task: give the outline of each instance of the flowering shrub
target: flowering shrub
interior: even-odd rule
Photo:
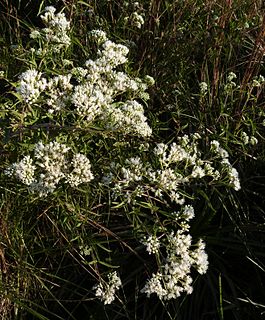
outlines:
[[[25,61],[24,70],[19,74],[17,82],[13,82],[12,97],[6,102],[2,111],[10,139],[19,138],[19,143],[10,149],[13,153],[4,167],[4,179],[8,179],[10,190],[18,190],[27,204],[41,208],[38,218],[42,217],[47,210],[51,210],[52,231],[48,238],[54,238],[62,251],[82,267],[90,276],[88,299],[97,298],[106,305],[122,301],[122,292],[134,277],[141,280],[138,293],[150,297],[156,296],[163,302],[193,293],[194,277],[205,274],[208,269],[207,238],[192,229],[193,223],[202,213],[195,205],[201,195],[205,195],[206,203],[212,209],[213,204],[208,201],[207,192],[218,192],[225,189],[237,191],[241,189],[239,174],[223,141],[223,135],[217,142],[215,134],[201,132],[176,134],[161,141],[155,133],[153,115],[148,112],[148,88],[154,85],[154,79],[147,75],[142,78],[135,76],[128,66],[129,47],[111,40],[103,30],[95,29],[89,33],[88,38],[97,50],[84,50],[86,57],[78,61],[72,56],[71,25],[62,12],[57,13],[54,7],[48,6],[41,17],[46,28],[31,31],[30,35],[32,47],[24,53]],[[133,272],[120,257],[120,247],[141,261],[141,277]],[[129,25],[141,29],[145,23],[139,3],[134,3],[134,10],[125,20]],[[239,90],[234,73],[229,73],[223,86],[223,94],[229,97],[235,90]],[[254,146],[259,142],[253,134],[249,135],[240,129],[238,140],[245,145]],[[211,85],[203,81],[199,86],[199,101],[202,106],[211,91]],[[259,87],[265,80],[260,77],[253,81],[253,87]]]

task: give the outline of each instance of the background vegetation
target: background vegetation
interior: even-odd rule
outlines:
[[[143,0],[137,4],[120,0],[18,1],[2,0],[0,14],[0,69],[5,73],[0,80],[1,101],[0,128],[1,181],[0,248],[0,319],[199,319],[262,319],[265,315],[264,260],[265,232],[265,166],[264,129],[265,123],[264,90],[265,82],[258,77],[265,74],[264,64],[265,46],[265,8],[262,0],[224,0],[220,1],[182,0],[177,1]],[[145,105],[145,114],[153,131],[150,143],[170,143],[185,134],[199,133],[205,138],[201,149],[207,149],[207,140],[216,139],[229,152],[230,161],[239,173],[241,189],[237,192],[225,186],[192,192],[196,216],[190,225],[193,238],[204,238],[209,259],[209,269],[205,275],[196,277],[193,294],[163,303],[156,297],[147,298],[140,291],[146,278],[145,262],[152,263],[152,259],[143,249],[134,234],[141,223],[148,223],[148,207],[142,202],[141,215],[120,202],[109,204],[110,198],[107,192],[91,185],[78,191],[65,188],[40,201],[34,196],[29,196],[27,189],[8,178],[3,172],[6,167],[31,150],[36,140],[62,136],[70,130],[66,123],[59,128],[42,128],[40,123],[26,122],[22,113],[16,115],[16,123],[11,122],[5,108],[17,99],[12,95],[13,82],[29,67],[26,54],[33,42],[29,35],[32,29],[44,27],[39,16],[47,5],[54,5],[58,11],[63,10],[71,24],[72,45],[64,55],[76,62],[85,62],[88,56],[95,56],[95,47],[88,35],[92,29],[103,29],[110,39],[125,45],[130,49],[126,72],[133,77],[153,76],[156,84],[148,89],[150,99]],[[82,135],[72,135],[71,145],[83,146],[81,151],[91,154],[91,161],[98,170],[112,159],[122,158],[125,151],[123,145],[114,148],[115,138],[112,134],[89,133]],[[92,289],[99,275],[120,265],[123,282],[122,292],[112,305],[104,305],[95,297]],[[135,10],[144,17],[144,24],[139,28],[124,22]],[[79,250],[87,243],[93,248],[93,256],[86,260]],[[142,140],[138,137],[129,137],[127,142],[135,149]],[[249,138],[255,137],[259,143],[245,143],[244,132]],[[208,85],[204,92],[200,86],[203,81]],[[237,78],[228,80],[232,71]]]

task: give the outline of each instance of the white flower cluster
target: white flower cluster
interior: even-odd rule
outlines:
[[[141,15],[137,12],[136,11],[132,13],[129,17],[125,17],[125,22],[129,22],[132,26],[138,27],[136,28],[141,29],[144,23],[144,19],[142,15]]]
[[[70,184],[70,185],[74,187],[79,185],[90,181],[93,179],[93,175],[91,171],[91,165],[89,160],[85,155],[78,153],[73,156],[73,158],[71,162],[72,167],[73,167],[71,172],[67,175],[66,176],[66,182]]]
[[[200,274],[206,273],[208,266],[208,257],[205,251],[205,243],[200,239],[196,245],[192,245],[192,238],[189,234],[185,234],[183,230],[176,231],[176,233],[172,232],[165,237],[163,244],[166,249],[167,254],[159,267],[159,271],[153,274],[151,278],[147,282],[141,292],[146,293],[148,297],[154,293],[162,300],[176,299],[183,293],[189,294],[193,292],[191,270],[193,266]],[[162,245],[162,244],[156,244],[156,246]]]
[[[220,147],[220,145],[218,141],[214,140],[211,143],[211,150],[222,160],[220,161],[221,167],[221,171],[225,172],[227,176],[228,180],[228,184],[237,191],[241,188],[239,177],[237,170],[232,166],[228,159],[229,155],[228,155],[227,151]]]
[[[125,133],[133,133],[140,136],[145,137],[149,137],[152,133],[151,129],[147,123],[147,119],[144,114],[144,110],[143,106],[139,103],[134,100],[132,101],[128,101],[124,103],[119,105],[119,108],[112,110],[108,110],[110,114],[109,115],[109,127],[112,129],[116,129],[121,130]]]
[[[20,81],[20,85],[17,89],[17,91],[25,102],[30,104],[35,102],[39,97],[42,91],[43,92],[47,86],[47,82],[45,78],[42,78],[42,74],[36,70],[35,69],[31,69],[26,71],[19,76]]]
[[[206,82],[201,82],[199,85],[200,89],[200,93],[202,96],[206,95],[206,94],[208,90],[208,86]]]
[[[69,100],[69,95],[73,87],[70,82],[72,76],[71,74],[65,75],[59,75],[52,78],[48,80],[43,77],[42,73],[34,69],[31,69],[21,74],[19,78],[20,80],[18,88],[17,86],[17,91],[21,96],[24,101],[29,104],[33,104],[36,103],[43,93],[45,95],[46,105],[51,108],[47,111],[52,114],[55,111],[60,111],[67,106],[66,105]]]
[[[237,78],[236,74],[232,72],[231,72],[228,74],[227,81],[224,87],[224,91],[227,93],[229,93],[238,86],[236,84],[233,80]]]
[[[55,52],[59,52],[63,48],[68,47],[71,43],[70,37],[68,35],[70,28],[70,24],[63,13],[56,13],[55,14],[56,10],[53,6],[49,6],[45,8],[45,14],[40,17],[47,26],[47,28],[44,28],[43,31],[45,35],[46,40],[49,45],[49,49]],[[31,33],[31,37],[34,38],[36,37],[36,32],[34,31]]]
[[[9,176],[13,176],[19,180],[24,184],[28,185],[32,185],[35,181],[34,175],[36,167],[33,163],[33,159],[30,158],[30,156],[25,156],[22,160],[18,162],[13,164],[5,170],[5,174]]]
[[[98,125],[110,130],[118,131],[124,134],[132,134],[144,137],[149,137],[152,131],[144,114],[144,108],[137,99],[148,99],[149,97],[146,91],[149,85],[154,85],[154,78],[147,76],[142,80],[138,78],[133,79],[125,73],[115,69],[127,61],[127,57],[129,50],[126,46],[115,43],[109,40],[104,32],[100,30],[92,30],[91,35],[101,47],[98,51],[98,57],[94,60],[88,59],[83,67],[73,67],[67,74],[51,76],[44,75],[35,69],[24,72],[20,77],[20,81],[17,90],[21,95],[22,99],[29,104],[38,103],[44,111],[56,115],[69,110],[77,116],[75,121],[80,121],[84,124],[94,122]],[[52,7],[48,7],[43,17],[44,21],[51,24],[54,28],[66,31],[70,25],[64,21],[65,17],[61,14],[55,15]],[[127,96],[127,100],[123,102],[121,97]]]
[[[185,205],[184,208],[182,215],[182,219],[183,218],[187,221],[188,221],[194,218],[195,214],[194,213],[194,209],[192,205]]]
[[[106,180],[110,184],[113,177],[119,177],[119,180],[115,179],[115,183],[112,190],[115,197],[121,195],[125,195],[127,200],[132,200],[132,195],[137,196],[142,196],[150,191],[157,197],[165,201],[165,194],[167,194],[172,201],[182,206],[185,202],[185,197],[182,192],[185,185],[192,184],[197,180],[203,179],[205,176],[212,178],[211,183],[214,181],[226,182],[236,190],[240,190],[240,184],[238,174],[235,168],[230,164],[227,151],[219,146],[219,141],[212,141],[209,152],[210,156],[205,160],[199,150],[199,144],[202,138],[197,134],[189,136],[185,135],[179,139],[179,143],[174,142],[169,145],[160,142],[150,153],[156,155],[148,162],[146,158],[144,162],[140,157],[135,157],[127,159],[122,166],[121,164],[112,165],[112,176],[108,172]],[[187,216],[193,214],[187,210]]]
[[[258,75],[260,76],[253,79],[253,84],[252,82],[253,87],[260,87],[265,84],[265,77],[261,75]]]
[[[12,176],[28,186],[30,191],[37,192],[40,196],[44,196],[54,191],[61,180],[65,178],[65,183],[67,183],[74,187],[79,185],[79,184],[88,182],[93,179],[93,175],[91,171],[91,165],[89,159],[84,155],[79,153],[74,155],[71,162],[68,159],[67,154],[70,148],[55,141],[45,145],[41,142],[37,143],[34,150],[34,159],[30,158],[30,156],[26,156],[20,161],[9,166],[5,171],[8,176]]]
[[[110,304],[114,301],[116,292],[121,286],[121,280],[116,271],[113,272],[109,274],[108,275],[108,282],[101,282],[95,286],[94,287],[94,288],[96,290],[95,294],[97,298],[98,296],[104,304]]]
[[[252,136],[248,136],[246,132],[242,132],[241,134],[241,138],[244,145],[248,145],[248,144],[252,145],[256,145],[258,143],[258,139],[256,137]]]
[[[152,276],[146,283],[141,292],[146,293],[148,297],[154,293],[162,300],[166,300],[175,299],[183,293],[189,294],[193,292],[191,272],[193,267],[201,274],[207,273],[208,265],[208,256],[205,250],[205,244],[201,239],[195,244],[192,243],[192,237],[188,232],[190,228],[189,222],[194,216],[194,209],[192,205],[186,205],[182,207],[180,212],[171,214],[176,219],[179,230],[176,232],[164,233],[159,237],[150,234],[148,238],[145,237],[141,242],[146,246],[147,253],[158,255],[158,271],[152,274]],[[166,257],[164,254],[166,251]]]
[[[47,82],[45,93],[47,97],[46,99],[46,103],[49,108],[48,111],[50,113],[58,112],[63,110],[66,109],[67,105],[69,101],[69,94],[71,93],[73,86],[70,82],[72,76],[73,75],[70,74],[66,75],[59,75],[52,78]]]
[[[150,254],[158,254],[159,252],[160,243],[157,237],[152,235],[147,238],[146,237],[141,241],[146,247],[147,252]]]
[[[142,180],[142,175],[143,165],[139,157],[135,157],[135,158],[126,159],[125,163],[131,168],[129,169],[127,169],[124,167],[121,168],[122,175],[124,178],[124,182],[127,184],[129,184],[129,182],[138,181]]]
[[[90,36],[96,41],[98,45],[100,45],[107,41],[107,37],[105,32],[101,30],[94,30],[90,31]]]
[[[133,12],[124,18],[124,22],[129,24],[133,27],[135,27],[139,29],[141,29],[144,24],[144,19],[142,11],[143,11],[142,4],[141,6],[139,2],[133,2],[131,3]],[[129,3],[125,4],[128,5]]]
[[[98,64],[99,64],[103,67],[108,67],[106,68],[110,70],[118,66],[127,62],[127,56],[129,52],[129,50],[126,46],[112,42],[112,41],[107,39],[102,45],[103,50],[99,50],[98,52],[99,58]]]

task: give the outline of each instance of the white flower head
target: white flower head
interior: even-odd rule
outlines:
[[[41,35],[39,31],[38,30],[34,30],[30,33],[30,37],[33,39],[36,39],[40,37]]]
[[[237,78],[237,77],[235,73],[234,72],[230,72],[228,75],[227,80],[229,82],[233,82],[231,81]]]
[[[94,177],[91,171],[91,165],[89,160],[85,155],[78,153],[76,154],[75,154],[71,162],[72,167],[73,165],[73,170],[67,175],[66,176],[66,182],[70,184],[73,187],[80,185],[82,183],[86,183],[92,180]]]
[[[98,45],[100,45],[107,41],[108,40],[107,36],[105,32],[101,30],[94,30],[90,31],[90,34],[92,38],[96,41]]]
[[[46,79],[42,77],[42,73],[39,72],[35,69],[31,69],[22,73],[19,77],[19,86],[17,87],[17,91],[18,91],[25,102],[31,104],[35,102],[39,97],[41,93],[42,92],[46,89],[47,83]]]
[[[131,24],[139,29],[141,29],[141,27],[142,27],[144,23],[144,19],[142,15],[138,14],[137,12],[133,12],[130,18],[130,20]]]
[[[241,134],[241,138],[245,146],[246,145],[249,143],[249,137],[246,132],[242,132]]]
[[[147,238],[144,238],[142,241],[142,242],[146,247],[147,252],[150,254],[157,254],[159,251],[160,243],[157,237],[153,235],[151,235]]]
[[[19,180],[26,185],[31,185],[35,180],[34,175],[36,167],[33,163],[33,159],[29,156],[25,156],[22,160],[18,162],[13,164],[9,167],[6,169],[4,173],[9,176],[14,176]]]
[[[188,221],[194,218],[195,214],[194,213],[194,209],[192,205],[185,205],[183,210],[182,217],[186,220]]]
[[[258,139],[256,137],[252,136],[251,135],[249,142],[251,145],[255,145],[258,144]]]
[[[45,14],[40,16],[43,21],[47,26],[47,27],[43,29],[43,31],[45,35],[46,40],[50,45],[49,49],[54,52],[58,52],[63,48],[68,47],[71,43],[70,37],[69,37],[68,33],[70,29],[70,22],[66,19],[65,14],[60,12],[60,13],[55,14],[56,10],[53,6],[50,6],[45,8]]]
[[[106,304],[110,304],[114,301],[116,292],[121,286],[121,280],[116,271],[112,272],[113,273],[108,274],[108,282],[103,282],[102,280],[99,284],[95,285],[93,289],[96,290],[95,295],[100,298],[102,302],[106,305]]]
[[[199,84],[200,90],[201,95],[205,95],[206,94],[208,90],[208,86],[206,82],[202,82]]]

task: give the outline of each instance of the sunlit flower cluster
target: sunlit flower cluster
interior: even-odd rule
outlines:
[[[157,272],[152,274],[151,278],[148,279],[144,287],[141,291],[146,294],[149,298],[151,294],[155,294],[162,300],[176,299],[183,293],[190,294],[193,290],[192,284],[193,280],[191,276],[192,267],[202,274],[206,273],[208,266],[208,256],[205,250],[205,242],[200,238],[197,243],[193,243],[191,235],[188,233],[190,228],[190,220],[195,216],[193,205],[186,205],[181,208],[180,212],[175,212],[171,215],[176,219],[178,227],[178,231],[164,232],[158,237],[154,235],[150,235],[141,241],[146,247],[146,249],[149,254],[155,254],[157,258]]]
[[[109,114],[109,123],[108,127],[112,129],[117,129],[126,133],[133,133],[140,136],[147,137],[151,135],[152,131],[150,127],[147,123],[147,119],[144,114],[144,109],[142,105],[136,101],[132,100],[122,104],[119,104],[119,108],[116,109],[112,108],[108,108],[107,111]]]
[[[84,125],[94,122],[98,125],[109,130],[118,131],[124,134],[132,134],[140,136],[147,137],[151,135],[152,131],[147,122],[143,106],[139,100],[147,100],[149,97],[146,91],[150,85],[154,85],[154,79],[148,75],[142,80],[139,78],[133,78],[124,72],[115,69],[126,62],[129,49],[125,46],[121,44],[117,44],[107,38],[106,33],[100,30],[92,30],[90,36],[95,40],[99,47],[96,60],[88,59],[83,66],[74,67],[63,74],[44,74],[35,69],[28,70],[21,74],[17,88],[23,100],[29,104],[37,104],[42,109],[44,113],[50,113],[55,117],[65,112],[71,111],[76,122],[80,122]],[[66,19],[63,13],[55,14],[55,8],[51,7],[47,7],[42,19],[50,27],[44,29],[46,40],[56,44],[56,48],[68,44],[68,39],[64,41],[66,35],[69,30],[69,23]],[[36,30],[31,33],[31,38],[38,38],[42,34]],[[71,61],[67,65],[75,65]],[[126,100],[121,98],[126,96]],[[65,34],[64,38],[61,33]]]
[[[39,97],[42,92],[46,89],[47,83],[46,79],[42,78],[42,74],[36,70],[35,69],[31,69],[24,72],[19,76],[20,81],[19,84],[20,84],[17,90],[26,103],[32,103],[36,101]]]
[[[34,175],[36,167],[33,163],[33,159],[30,158],[30,156],[25,156],[22,160],[9,166],[5,171],[5,174],[9,176],[14,176],[24,184],[28,185],[32,185],[35,181]]]
[[[156,244],[156,248],[163,245],[166,249],[166,255],[164,258],[161,254],[161,263],[158,267],[158,272],[153,274],[151,278],[147,282],[141,292],[146,293],[149,298],[151,294],[155,294],[162,300],[176,299],[183,293],[189,294],[193,292],[191,272],[193,266],[200,274],[204,274],[208,268],[208,257],[204,249],[206,244],[200,239],[197,244],[193,245],[191,235],[186,233],[182,230],[180,230],[175,233],[166,234],[163,242]],[[147,243],[147,249],[149,253],[157,253],[150,250],[151,241]]]
[[[93,178],[93,175],[91,171],[91,165],[89,159],[83,154],[77,154],[73,155],[72,160],[68,160],[68,155],[70,148],[55,141],[45,145],[41,141],[35,145],[33,158],[26,156],[20,161],[9,166],[5,171],[6,174],[17,179],[22,183],[28,186],[30,191],[37,192],[40,196],[44,196],[54,191],[62,179],[73,187],[77,186],[82,183],[90,182]]]
[[[71,43],[70,37],[69,37],[68,33],[70,29],[70,23],[62,12],[55,14],[56,10],[53,6],[49,6],[45,8],[45,13],[40,17],[47,26],[43,31],[45,35],[46,40],[50,45],[49,49],[53,51],[58,52],[63,48],[68,47]],[[36,37],[36,31],[31,32],[31,37],[34,38]]]
[[[220,172],[225,172],[227,176],[228,180],[228,184],[237,191],[241,188],[239,177],[237,170],[233,167],[229,161],[229,157],[228,153],[225,149],[221,148],[219,142],[215,140],[214,139],[211,143],[211,149],[220,159],[221,168]]]
[[[201,137],[197,134],[180,137],[178,143],[174,142],[169,145],[162,143],[157,144],[155,148],[148,151],[154,156],[149,159],[144,161],[139,157],[127,158],[123,165],[120,164],[112,165],[112,176],[107,172],[104,182],[108,180],[108,184],[112,183],[110,179],[119,176],[119,180],[115,179],[115,183],[111,185],[114,197],[126,195],[127,201],[131,201],[133,196],[139,197],[151,191],[156,197],[165,201],[165,194],[169,197],[172,202],[180,205],[184,204],[186,200],[183,191],[186,186],[195,184],[197,181],[208,177],[208,183],[227,183],[236,190],[240,190],[240,184],[237,171],[230,163],[227,151],[221,147],[217,140],[212,141],[208,153],[208,157],[205,157],[200,150]],[[192,212],[187,207],[186,212],[187,216],[192,216]]]

